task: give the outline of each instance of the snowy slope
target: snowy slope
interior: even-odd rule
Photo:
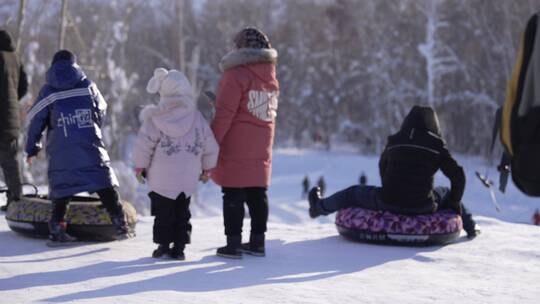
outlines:
[[[324,173],[330,193],[357,181],[360,170],[365,171],[371,183],[378,183],[376,157],[363,157],[345,153],[325,153],[282,150],[275,154],[273,185],[270,191],[271,211],[267,245],[268,256],[264,258],[246,257],[238,262],[215,257],[215,248],[223,244],[219,189],[213,185],[205,185],[200,189],[199,203],[194,209],[192,244],[186,250],[187,261],[181,262],[148,258],[154,246],[151,242],[152,217],[142,217],[137,227],[138,236],[128,241],[85,245],[66,249],[49,249],[42,240],[22,237],[10,231],[4,218],[0,218],[0,303],[52,302],[105,303],[405,303],[451,303],[537,303],[540,298],[540,228],[518,222],[529,222],[533,209],[540,206],[539,200],[525,198],[512,187],[506,196],[499,197],[504,211],[497,213],[489,202],[489,194],[473,178],[473,171],[483,166],[477,159],[462,159],[468,171],[469,181],[465,199],[483,229],[483,234],[472,242],[463,237],[455,244],[442,247],[413,248],[369,245],[349,242],[338,236],[331,217],[313,221],[307,217],[307,203],[300,199],[300,182],[306,172],[313,180]]]

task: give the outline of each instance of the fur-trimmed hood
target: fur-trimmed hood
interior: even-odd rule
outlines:
[[[180,137],[186,134],[193,126],[196,111],[195,104],[191,101],[183,100],[190,97],[186,96],[184,97],[175,97],[171,98],[161,97],[159,105],[148,105],[143,108],[139,114],[139,118],[143,123],[146,121],[151,119],[152,121],[159,130],[165,134],[172,137]]]
[[[224,71],[237,66],[249,64],[260,63],[266,63],[277,64],[278,54],[277,50],[273,49],[274,48],[268,49],[241,48],[232,51],[225,55],[221,60],[219,64],[221,71]]]

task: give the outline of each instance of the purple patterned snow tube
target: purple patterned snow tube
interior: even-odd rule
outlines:
[[[433,214],[411,215],[396,214],[385,211],[380,211],[355,207],[340,210],[337,214],[335,222],[340,233],[346,237],[351,238],[355,240],[382,243],[405,244],[414,244],[418,245],[425,244],[443,244],[451,242],[457,238],[462,228],[462,221],[459,215],[449,210],[442,210]]]

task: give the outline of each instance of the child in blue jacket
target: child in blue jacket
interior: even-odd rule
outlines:
[[[40,141],[44,130],[47,130],[47,141],[46,145],[48,164],[49,194],[52,204],[52,214],[49,224],[50,240],[56,242],[70,242],[76,239],[66,233],[65,213],[72,196],[81,192],[97,192],[117,229],[117,238],[124,238],[130,235],[117,189],[118,182],[114,173],[110,166],[110,160],[102,139],[101,126],[107,106],[95,83],[90,81],[76,62],[75,56],[67,50],[61,50],[54,55],[51,66],[46,75],[46,83],[41,89],[38,97],[28,114],[28,136],[25,150],[29,164],[41,149]]]

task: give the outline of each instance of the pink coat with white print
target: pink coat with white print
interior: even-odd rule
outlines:
[[[163,102],[163,96],[159,106],[147,106],[141,114],[143,124],[138,134],[133,157],[136,168],[146,168],[148,184],[151,190],[167,198],[176,199],[180,193],[184,192],[189,197],[196,191],[201,171],[212,169],[216,164],[219,150],[213,134],[207,123],[199,111],[191,107],[180,106],[173,100]]]
[[[275,120],[277,114],[279,87],[275,66],[277,58],[277,52],[272,49],[238,49],[225,56],[221,63],[222,67],[225,71],[222,77],[217,94],[215,117],[211,125],[220,147],[220,152],[217,167],[211,172],[211,177],[219,186],[236,188],[253,187],[268,187],[270,183],[272,160],[272,147],[274,138]]]

